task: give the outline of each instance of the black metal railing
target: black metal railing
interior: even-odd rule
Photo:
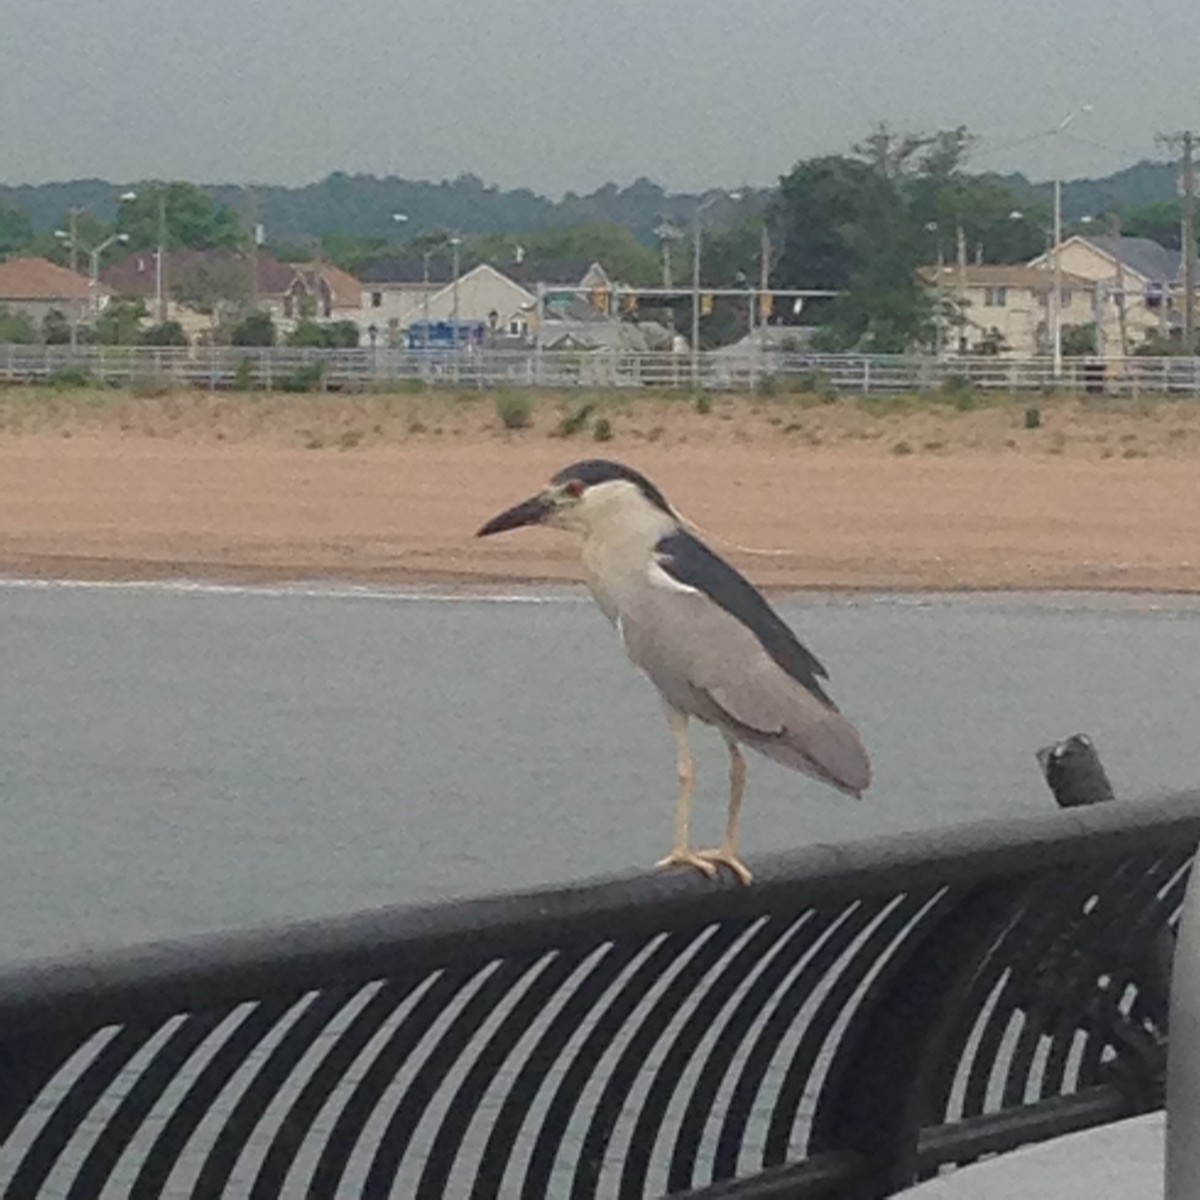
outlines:
[[[1165,1061],[1165,995],[1146,953],[1177,913],[1200,826],[1200,792],[839,846],[817,846],[759,863],[750,889],[681,873],[425,908],[389,910],[0,971],[0,1184],[4,1196],[473,1197],[875,1197],[977,1156],[1161,1106]]]

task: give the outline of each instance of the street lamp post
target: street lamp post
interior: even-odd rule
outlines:
[[[99,258],[103,251],[116,242],[124,243],[129,241],[128,234],[120,233],[111,235],[90,251],[80,246],[78,234],[78,217],[87,210],[81,207],[73,207],[68,210],[68,226],[66,230],[57,229],[53,231],[54,236],[66,244],[69,251],[69,265],[72,273],[78,273],[78,251],[83,248],[90,257],[88,308],[94,320],[99,311],[98,298],[98,282]],[[78,310],[73,303],[70,309],[69,331],[70,345],[74,350],[78,343]],[[136,192],[125,192],[120,197],[121,203],[136,199]]]
[[[429,306],[430,284],[430,260],[434,250],[426,250],[423,254],[423,279],[422,299],[424,326],[423,345],[428,347],[430,340],[430,315]]]
[[[68,229],[66,233],[66,239],[69,249],[69,266],[72,274],[77,274],[78,268],[77,252],[78,248],[77,219],[84,209],[75,207],[71,207],[68,212]],[[69,343],[73,351],[78,345],[78,309],[73,299],[70,306],[69,329]]]
[[[940,362],[943,357],[944,334],[943,327],[945,305],[943,284],[944,268],[944,252],[939,224],[935,221],[928,221],[925,226],[926,231],[934,234],[936,238],[935,275],[935,318],[934,325],[935,347],[935,359]]]
[[[457,349],[458,343],[459,296],[460,249],[462,244],[462,237],[455,233],[450,239],[450,244],[452,248],[452,272],[453,276],[452,291],[452,319],[454,344]]]
[[[1062,289],[1061,253],[1062,197],[1061,136],[1076,116],[1092,111],[1092,104],[1084,104],[1068,113],[1054,131],[1053,236],[1053,287],[1051,295],[1050,324],[1053,376],[1056,381],[1062,376],[1062,338],[1061,323]]]
[[[156,320],[159,325],[165,324],[167,318],[166,299],[166,269],[164,260],[166,252],[167,235],[166,194],[166,187],[164,184],[158,191],[158,216],[156,266]]]
[[[100,257],[109,246],[118,243],[123,244],[129,242],[129,234],[119,233],[111,235],[89,251],[90,262],[89,291],[90,307],[94,321],[99,313],[98,277]]]

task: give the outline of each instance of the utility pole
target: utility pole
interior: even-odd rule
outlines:
[[[1184,328],[1183,343],[1185,354],[1195,353],[1195,291],[1196,287],[1195,184],[1193,161],[1194,134],[1189,131],[1182,135],[1182,160],[1183,180],[1182,247],[1184,271]]]
[[[1053,187],[1053,266],[1054,278],[1050,309],[1050,334],[1053,377],[1056,384],[1061,377],[1063,365],[1062,342],[1062,269],[1061,262],[1062,240],[1062,188],[1061,137],[1072,121],[1081,114],[1091,112],[1092,104],[1085,104],[1071,111],[1053,131],[1054,182]]]
[[[167,247],[166,201],[166,184],[162,184],[158,192],[158,228],[157,235],[158,245],[156,257],[156,304],[158,325],[164,324],[167,319],[167,300],[168,282],[165,258]]]
[[[766,298],[770,285],[770,278],[772,247],[769,232],[765,219],[761,228],[760,238],[759,271],[759,294],[761,298]],[[753,318],[754,310],[752,306],[752,313],[751,332],[754,333],[754,323]],[[765,325],[767,321],[760,316],[761,323]]]
[[[68,214],[68,230],[69,266],[72,274],[77,274],[77,251],[78,247],[77,224],[77,219],[81,209],[71,207]],[[73,351],[78,343],[78,307],[76,299],[72,297],[70,303],[70,312],[69,331],[70,345]]]
[[[1122,359],[1129,356],[1129,345],[1127,325],[1127,313],[1123,264],[1118,245],[1118,251],[1115,255],[1115,298],[1117,309],[1120,347]],[[1116,212],[1110,215],[1110,232],[1115,239],[1119,239],[1122,235],[1120,217]]]
[[[1193,158],[1197,135],[1189,129],[1172,134],[1159,134],[1156,139],[1160,144],[1179,149],[1180,158],[1181,228],[1181,248],[1184,290],[1182,343],[1185,354],[1195,353],[1196,234],[1195,229],[1195,184]]]
[[[958,340],[958,349],[960,354],[966,354],[968,347],[968,338],[966,334],[967,288],[966,270],[967,266],[965,233],[961,222],[956,222],[956,250],[959,318],[962,322]]]
[[[249,254],[251,311],[257,313],[259,304],[258,263],[260,228],[257,190],[254,185],[248,185],[247,194],[248,219],[251,233],[251,241]]]

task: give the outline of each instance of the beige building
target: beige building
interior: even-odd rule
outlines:
[[[588,261],[540,263],[523,260],[499,265],[481,264],[461,275],[456,284],[443,265],[426,260],[383,260],[365,267],[362,274],[363,302],[361,321],[365,329],[375,326],[376,336],[396,343],[415,321],[448,322],[456,311],[461,321],[484,325],[499,338],[524,339],[535,337],[538,317],[538,286],[543,284],[547,322],[569,315],[557,310],[588,306],[592,312],[608,308],[613,284],[601,264]]]
[[[520,336],[527,332],[536,321],[537,296],[491,265],[485,263],[472,268],[456,281],[451,280],[411,309],[401,320],[402,328],[417,320],[448,321],[457,313],[459,321],[484,322],[493,331],[511,336]]]
[[[922,272],[942,310],[941,343],[944,354],[996,353],[1025,359],[1049,352],[1049,300],[1053,285],[1053,274],[1043,267],[1022,265],[968,264],[943,266],[940,276],[936,267],[927,267]],[[1090,323],[1095,317],[1096,287],[1090,279],[1065,271],[1062,278],[1061,326],[1065,330]]]
[[[411,278],[411,267],[392,271],[398,278],[371,280],[369,270],[363,286],[363,305],[361,319],[368,327],[374,324],[378,336],[395,343],[417,321],[443,322],[451,320],[457,312],[459,321],[486,324],[491,331],[511,337],[523,337],[536,325],[537,296],[489,264],[479,264],[457,279]]]
[[[1061,259],[1063,271],[1088,280],[1095,287],[1096,318],[1100,353],[1110,358],[1133,352],[1151,336],[1167,334],[1178,322],[1178,311],[1181,307],[1182,259],[1180,253],[1166,248],[1148,238],[1076,235],[1062,242]],[[1053,263],[1047,254],[1034,259],[1030,265],[1045,270]]]
[[[60,312],[69,321],[86,322],[108,302],[109,290],[101,284],[93,291],[88,278],[41,257],[19,257],[0,262],[0,306],[23,314],[39,326],[51,311]]]

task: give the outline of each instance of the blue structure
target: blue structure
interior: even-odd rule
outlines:
[[[414,321],[407,330],[407,348],[411,350],[418,349],[458,349],[483,344],[488,326],[485,321],[460,319],[456,320]]]

